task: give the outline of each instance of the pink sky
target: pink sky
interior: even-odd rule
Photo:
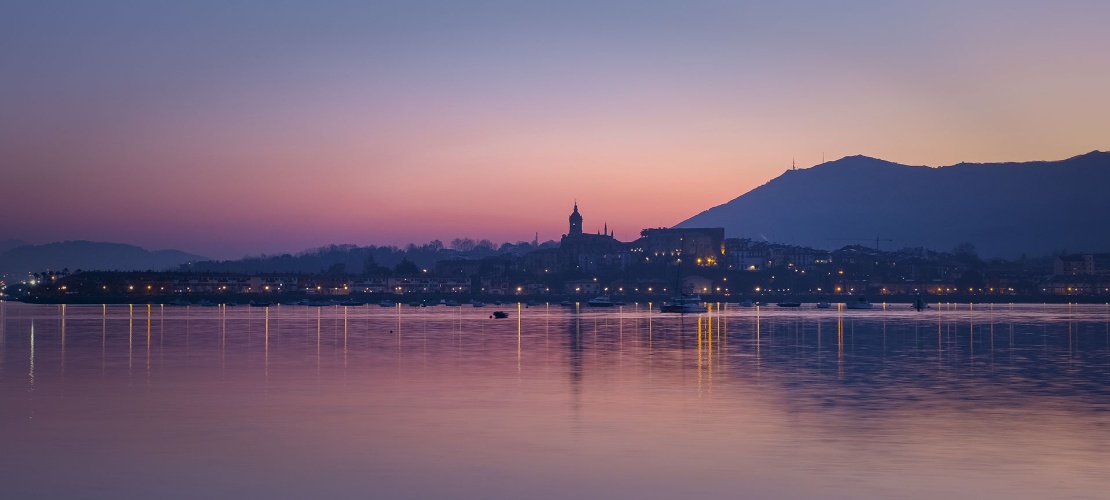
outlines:
[[[607,223],[620,239],[630,240],[643,228],[671,225],[769,181],[796,161],[800,168],[858,153],[907,164],[1055,160],[1107,147],[1105,117],[1110,115],[1110,68],[1104,63],[1110,8],[1101,4],[948,3],[911,7],[879,3],[760,5],[575,3],[543,8],[511,4],[465,9],[452,5],[364,5],[298,9],[246,2],[239,5],[73,7],[58,9],[33,2],[13,8],[0,32],[0,64],[10,70],[0,87],[2,172],[0,236],[37,243],[73,239],[125,242],[153,249],[174,248],[218,258],[290,251],[331,243],[402,244],[463,236],[503,241],[558,239],[576,198],[591,232]]]

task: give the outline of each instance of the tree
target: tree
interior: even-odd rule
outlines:
[[[462,252],[468,252],[474,250],[475,246],[475,242],[469,238],[454,238],[451,243],[451,247],[455,250]]]
[[[394,272],[398,275],[405,276],[411,276],[417,274],[419,271],[419,267],[407,258],[403,258],[394,268]]]
[[[978,256],[975,246],[969,242],[964,241],[958,244],[953,248],[952,252],[957,259],[962,261],[970,266],[977,266],[982,264],[982,260]]]

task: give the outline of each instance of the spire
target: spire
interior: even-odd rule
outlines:
[[[607,220],[606,222],[605,220],[604,227],[604,233],[607,237],[608,235]]]

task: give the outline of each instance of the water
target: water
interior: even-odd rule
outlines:
[[[506,305],[510,319],[490,319],[493,307],[276,307],[47,306],[0,302],[0,474],[6,498],[1058,498],[1105,498],[1110,488],[1110,307],[1097,306],[937,305],[921,314],[904,307],[859,311],[726,308],[707,315],[663,315],[635,305],[609,310]]]

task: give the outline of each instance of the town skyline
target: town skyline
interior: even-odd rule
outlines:
[[[174,248],[217,258],[292,251],[338,242],[401,244],[465,236],[505,241],[558,238],[564,207],[574,199],[590,203],[591,220],[629,238],[643,228],[667,226],[751,190],[792,166],[806,167],[857,153],[912,165],[1059,159],[1106,147],[1101,124],[1110,107],[1102,92],[1110,83],[1101,48],[1110,45],[1110,6],[1086,3],[1038,4],[939,2],[926,5],[705,3],[564,3],[552,6],[359,3],[318,5],[239,3],[57,5],[29,1],[8,7],[0,39],[0,63],[9,69],[0,98],[5,181],[0,187],[0,236],[36,243],[67,240],[117,241],[154,249]]]

